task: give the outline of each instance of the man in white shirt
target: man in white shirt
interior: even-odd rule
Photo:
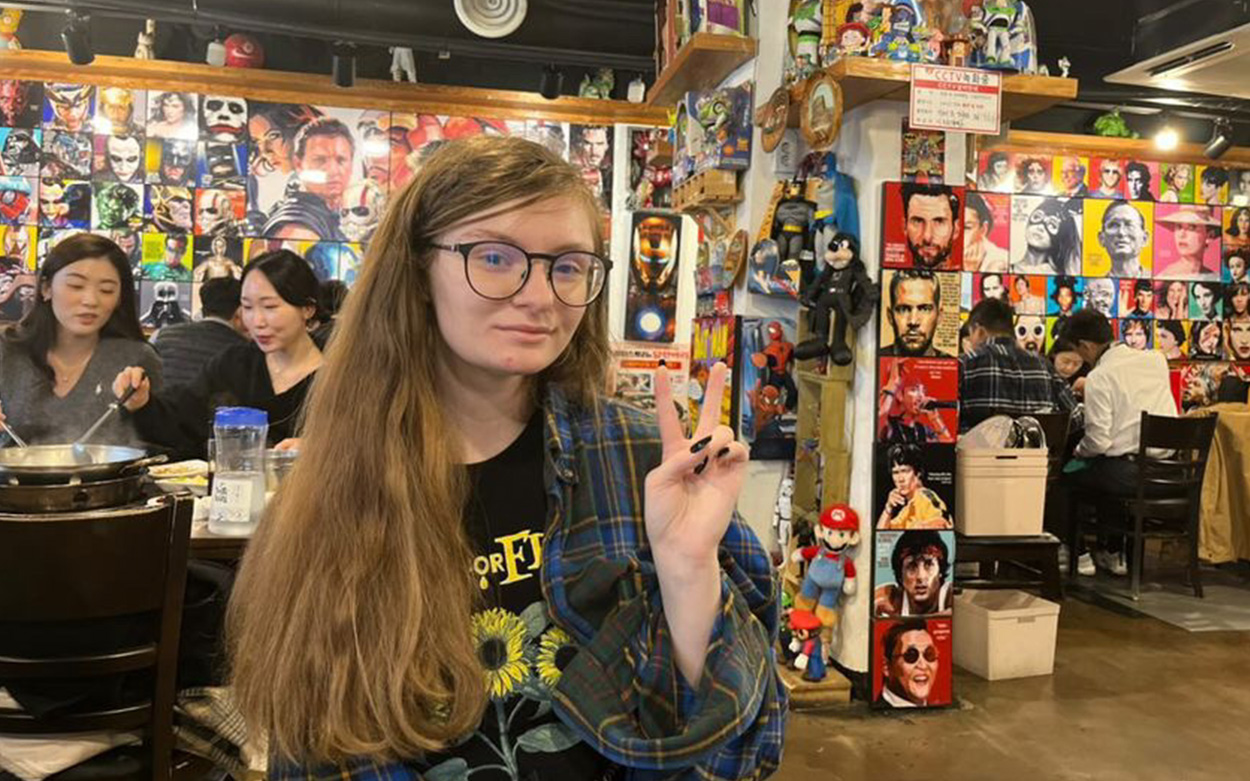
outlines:
[[[1121,343],[1115,343],[1110,323],[1096,310],[1085,308],[1073,314],[1064,326],[1063,336],[1076,345],[1076,351],[1092,369],[1086,379],[1084,391],[1084,434],[1073,455],[1088,462],[1084,468],[1066,475],[1069,490],[1090,492],[1109,497],[1127,497],[1136,494],[1138,467],[1135,459],[1140,444],[1140,418],[1143,411],[1154,415],[1174,417],[1178,412],[1171,392],[1166,358],[1160,352],[1135,350]],[[1122,539],[1102,540],[1104,549],[1094,553],[1098,565],[1118,575],[1126,574]]]

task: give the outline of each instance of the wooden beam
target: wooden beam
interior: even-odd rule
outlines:
[[[90,66],[73,66],[62,52],[24,50],[0,50],[0,75],[7,78],[120,86],[136,89],[172,89],[203,94],[217,93],[257,100],[409,112],[509,119],[538,119],[586,124],[632,124],[662,126],[668,124],[666,110],[622,101],[563,97],[548,101],[537,93],[361,79],[349,90],[333,86],[330,76],[259,69],[219,68],[203,64],[161,60],[138,60],[126,57],[98,56]]]

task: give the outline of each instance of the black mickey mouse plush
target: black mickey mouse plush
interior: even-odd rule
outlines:
[[[852,354],[846,343],[846,330],[848,321],[853,329],[859,329],[869,320],[878,296],[878,290],[859,257],[859,243],[854,235],[839,231],[828,245],[825,255],[825,266],[815,282],[804,292],[801,302],[811,309],[811,337],[798,345],[795,350],[796,359],[803,360],[829,355],[835,365],[844,366],[851,362]],[[831,323],[833,328],[832,340],[830,334]]]

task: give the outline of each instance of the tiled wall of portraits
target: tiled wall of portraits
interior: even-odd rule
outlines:
[[[73,232],[87,230],[112,236],[131,256],[143,314],[172,311],[152,304],[177,298],[184,312],[199,305],[192,286],[212,276],[238,273],[241,265],[258,253],[285,246],[305,256],[321,278],[352,282],[388,199],[412,178],[425,155],[443,141],[481,134],[521,135],[546,144],[579,166],[608,209],[611,202],[612,128],[553,122],[460,117],[249,100],[233,96],[0,79],[0,321],[19,319],[34,297],[34,273],[49,247]],[[147,327],[164,325],[148,317]]]

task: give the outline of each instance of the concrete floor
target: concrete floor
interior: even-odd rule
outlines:
[[[1225,781],[1250,778],[1250,633],[1190,633],[1150,618],[1121,615],[1069,597],[1061,613],[1056,665],[1054,676],[990,683],[956,668],[956,709],[907,715],[870,713],[862,702],[836,712],[791,714],[783,765],[773,778],[783,781],[1085,781]]]

